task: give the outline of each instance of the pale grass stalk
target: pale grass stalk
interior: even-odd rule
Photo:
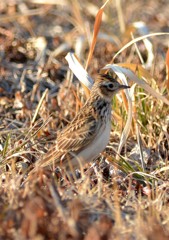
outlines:
[[[145,171],[145,165],[143,155],[142,149],[142,145],[140,133],[139,127],[137,121],[137,116],[136,107],[135,100],[135,96],[136,95],[132,94],[133,108],[133,119],[134,125],[136,132],[137,140],[139,148],[140,152],[139,150],[140,154],[141,164],[143,171]],[[135,83],[134,90],[136,85]]]
[[[157,33],[153,33],[149,34],[136,38],[128,43],[119,50],[114,56],[112,60],[113,63],[115,59],[121,52],[122,52],[133,44],[137,42],[147,38],[150,37],[156,36],[169,35],[169,33],[163,32],[159,32]]]
[[[144,66],[144,61],[139,50],[137,45],[135,41],[134,44],[134,45],[139,58],[142,65]],[[131,33],[131,36],[133,40],[135,39],[133,33]]]
[[[39,111],[41,107],[44,100],[48,93],[48,89],[46,89],[43,93],[38,105],[35,111],[35,113],[32,119],[31,123],[32,125],[35,121],[37,117]]]
[[[153,63],[154,58],[153,47],[153,46],[150,40],[146,38],[147,39],[143,39],[144,44],[147,51],[147,55],[148,54],[146,63],[144,63],[143,59],[141,60],[142,57],[141,56],[140,54],[141,59],[140,57],[141,62],[145,65],[143,66],[146,68],[151,68]],[[136,28],[140,35],[142,35],[142,36],[149,33],[149,30],[145,23],[141,21],[137,22],[134,22],[132,25]]]
[[[116,0],[116,6],[118,17],[120,28],[120,32],[123,33],[125,32],[125,23],[123,15],[122,4],[121,0]]]

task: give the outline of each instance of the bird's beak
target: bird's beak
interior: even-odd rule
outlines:
[[[126,85],[120,85],[119,88],[122,89],[126,89],[131,87],[127,85]]]

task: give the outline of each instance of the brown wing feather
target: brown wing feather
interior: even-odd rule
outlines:
[[[77,151],[81,149],[81,148],[85,146],[90,142],[92,138],[94,138],[97,132],[98,125],[98,121],[92,116],[87,116],[87,117],[80,120],[79,121],[78,128],[76,122],[71,124],[71,126],[63,132],[65,133],[63,134],[61,134],[58,139],[57,144],[59,151]]]
[[[98,131],[100,122],[95,116],[94,114],[86,114],[85,118],[83,114],[83,108],[79,113],[68,126],[59,133],[56,145],[52,147],[49,151],[38,164],[38,166],[44,167],[49,165],[53,163],[54,160],[57,166],[61,161],[61,157],[66,154],[70,152],[71,153],[72,151],[75,155],[87,145],[89,144],[92,139],[94,139]]]

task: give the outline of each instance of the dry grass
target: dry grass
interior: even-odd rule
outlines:
[[[88,73],[94,78],[99,70],[112,61],[116,53],[121,49],[120,54],[116,55],[115,62],[129,64],[130,68],[135,64],[133,69],[138,77],[143,77],[154,90],[169,99],[167,86],[169,81],[165,62],[168,46],[168,35],[158,36],[149,39],[152,47],[146,48],[147,42],[139,41],[125,49],[121,48],[135,37],[141,37],[140,29],[135,29],[132,24],[136,21],[144,21],[145,25],[152,32],[167,32],[169,28],[168,15],[169,5],[167,1],[148,1],[142,7],[142,1],[121,1],[121,5],[109,1],[104,8],[101,24],[98,28],[99,34],[90,48],[95,17],[104,2],[98,1],[73,1],[62,1],[62,5],[54,1],[50,2],[32,0],[28,1],[8,1],[0,4],[0,210],[0,239],[70,239],[133,239],[164,240],[169,238],[169,111],[169,107],[166,103],[148,94],[140,86],[136,86],[133,96],[133,117],[131,129],[126,143],[121,152],[120,157],[117,153],[121,134],[126,123],[127,115],[124,103],[121,96],[115,98],[112,104],[114,112],[113,117],[111,139],[104,153],[95,161],[95,165],[88,164],[85,168],[81,178],[70,182],[62,172],[42,169],[27,179],[30,170],[34,168],[34,163],[40,159],[56,139],[58,130],[64,127],[73,118],[84,102],[86,97],[80,84],[72,75],[65,60],[65,55],[70,51],[74,51],[83,66],[88,65]],[[141,70],[140,66],[147,70]],[[137,69],[136,64],[140,64]]]

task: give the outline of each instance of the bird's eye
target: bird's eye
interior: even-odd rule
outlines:
[[[114,86],[111,82],[108,86],[108,88],[112,90]]]

